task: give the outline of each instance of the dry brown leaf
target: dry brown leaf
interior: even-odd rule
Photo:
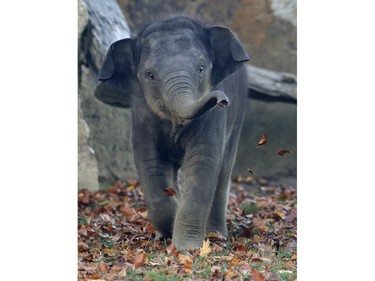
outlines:
[[[126,277],[127,268],[123,268],[122,270],[117,273],[117,276],[122,277]]]
[[[245,244],[244,243],[240,244],[239,243],[235,243],[235,244],[232,249],[233,250],[239,252],[247,253],[247,249]]]
[[[251,280],[254,281],[265,281],[265,276],[256,269],[253,268],[251,271]]]
[[[200,249],[200,254],[198,255],[202,257],[206,256],[212,252],[212,251],[209,246],[210,246],[210,242],[208,238],[206,241],[203,241],[203,245]]]
[[[233,266],[236,266],[240,261],[240,259],[234,256],[233,257],[231,261],[231,265]]]
[[[254,227],[263,227],[267,225],[267,221],[263,219],[256,217],[253,219],[253,223]]]
[[[82,251],[85,251],[89,249],[89,247],[85,242],[79,241],[78,244],[78,249]]]
[[[142,266],[148,261],[147,254],[143,252],[140,253],[136,256],[134,260],[134,264],[135,268],[141,267]]]
[[[121,206],[120,211],[124,217],[130,218],[134,216],[136,212],[135,212],[134,208],[129,207],[129,206],[126,205],[122,207]]]
[[[169,197],[174,196],[178,193],[177,192],[174,188],[170,187],[166,187],[168,188],[164,189],[164,191],[163,191],[165,195]]]
[[[251,271],[251,267],[250,264],[245,261],[240,261],[238,265],[238,267],[239,271],[243,274],[247,274]]]
[[[231,280],[235,278],[238,278],[239,276],[240,275],[231,268],[229,268],[225,276],[225,280]]]
[[[266,144],[267,138],[266,134],[263,134],[261,138],[258,143],[258,145],[262,145]]]
[[[191,256],[183,255],[184,254],[180,254],[178,255],[179,263],[183,265],[185,267],[178,273],[183,274],[191,274],[193,271],[193,261]]]
[[[133,178],[132,179],[128,179],[127,182],[130,186],[135,186],[135,187],[139,185],[139,184],[138,180],[137,180]]]
[[[262,259],[258,258],[252,258],[251,261],[251,263],[256,263],[260,264],[264,261]]]
[[[284,149],[280,149],[282,150],[279,150],[276,152],[278,155],[283,156],[288,153],[291,153],[291,151]]]
[[[108,267],[105,263],[101,261],[98,265],[98,268],[99,272],[103,273],[107,273],[108,271]]]
[[[211,269],[211,272],[213,272],[211,276],[211,279],[209,280],[222,280],[222,278],[221,267],[217,266],[213,266]]]
[[[90,203],[90,199],[89,194],[88,192],[82,191],[83,192],[79,192],[78,196],[78,200],[83,203],[85,204],[89,204]]]
[[[167,246],[166,249],[168,254],[170,255],[177,256],[179,254],[179,250],[178,252],[174,244],[171,244]]]
[[[93,274],[89,276],[90,279],[95,280],[101,279],[101,275],[99,274]]]
[[[190,263],[194,262],[192,260],[192,257],[187,255],[179,254],[178,255],[178,259],[180,264]]]

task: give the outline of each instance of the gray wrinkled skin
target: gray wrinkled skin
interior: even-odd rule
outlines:
[[[138,171],[146,202],[150,221],[164,237],[172,237],[172,241],[178,249],[197,248],[201,246],[207,232],[218,232],[227,237],[226,222],[225,218],[231,174],[241,127],[247,102],[246,72],[244,64],[249,58],[239,41],[229,29],[216,26],[207,27],[186,17],[180,16],[163,21],[152,22],[134,39],[124,39],[113,43],[108,51],[99,76],[100,83],[96,91],[96,97],[109,105],[132,108],[132,141],[136,166]],[[167,197],[163,191],[168,187],[177,189],[177,196]]]

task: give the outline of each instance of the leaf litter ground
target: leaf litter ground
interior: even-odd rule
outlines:
[[[296,280],[297,272],[297,251],[296,247],[297,235],[297,196],[295,187],[269,184],[265,179],[255,180],[251,177],[237,178],[233,181],[228,204],[227,221],[229,236],[226,240],[214,233],[208,233],[206,241],[202,241],[202,249],[177,251],[169,240],[160,239],[153,226],[149,223],[141,189],[138,182],[132,179],[124,183],[115,182],[108,189],[95,192],[84,190],[78,191],[78,280],[85,280],[236,280]]]

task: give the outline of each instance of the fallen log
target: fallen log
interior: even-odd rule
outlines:
[[[295,104],[297,103],[297,79],[296,75],[290,73],[282,72],[276,72],[253,66],[249,64],[246,65],[248,73],[248,97],[259,100],[271,102],[283,102]]]

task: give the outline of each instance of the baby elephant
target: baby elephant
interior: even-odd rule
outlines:
[[[232,169],[247,102],[247,76],[245,65],[249,58],[241,43],[228,28],[216,26],[206,26],[199,22],[187,17],[179,16],[165,20],[152,22],[145,27],[136,38],[119,40],[111,45],[99,73],[100,82],[95,93],[96,97],[103,102],[113,106],[124,107],[131,107],[132,117],[132,142],[135,161],[144,195],[150,221],[164,237],[172,237],[172,242],[178,249],[197,248],[201,246],[207,232],[218,232],[226,238],[227,232],[225,216]],[[167,196],[164,190],[170,186],[177,190],[177,196]]]

